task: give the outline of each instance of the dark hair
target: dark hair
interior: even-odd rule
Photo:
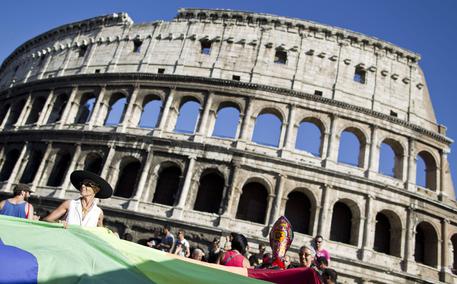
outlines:
[[[325,279],[329,279],[333,281],[334,282],[336,282],[337,278],[337,273],[334,269],[328,268],[327,268],[323,270],[322,277],[325,281]]]
[[[231,243],[231,248],[232,250],[236,250],[241,253],[240,254],[244,255],[246,253],[247,241],[247,240],[244,235],[240,234],[236,234],[233,239]]]
[[[133,236],[129,233],[125,233],[123,236],[124,240],[131,241],[133,241]]]
[[[326,266],[328,266],[328,262],[326,258],[323,256],[321,256],[317,258],[316,261],[317,265],[324,264]]]
[[[16,196],[20,195],[23,192],[21,191],[26,191],[31,192],[30,188],[26,185],[22,184],[17,184],[13,189],[13,195]]]
[[[171,230],[171,226],[169,224],[165,224],[163,227],[163,228],[168,230],[169,232]]]

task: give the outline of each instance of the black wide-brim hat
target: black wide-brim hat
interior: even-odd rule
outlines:
[[[71,173],[70,179],[73,186],[79,190],[80,190],[81,183],[85,180],[90,180],[100,187],[100,191],[95,195],[96,198],[105,199],[111,197],[113,193],[113,190],[109,183],[102,178],[96,174],[88,171],[80,170],[78,170]]]

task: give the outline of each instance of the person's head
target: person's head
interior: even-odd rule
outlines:
[[[162,233],[163,235],[167,235],[170,231],[171,229],[170,225],[166,224],[165,224],[162,229]]]
[[[211,246],[213,250],[217,250],[219,248],[220,240],[218,238],[214,238],[213,242],[212,242]]]
[[[183,241],[185,237],[185,235],[184,231],[180,230],[179,232],[178,230],[178,236],[177,236],[180,241]]]
[[[130,233],[126,233],[123,235],[123,239],[127,241],[133,241],[133,237]]]
[[[229,241],[231,242],[237,234],[238,233],[231,232],[229,236]]]
[[[322,274],[322,276],[323,284],[336,284],[337,278],[337,274],[335,270],[330,268],[325,268]]]
[[[263,255],[265,252],[266,248],[265,244],[261,243],[260,242],[258,246],[259,252],[259,254]]]
[[[81,196],[84,197],[95,197],[95,196],[100,190],[100,188],[96,183],[89,179],[84,179],[81,183],[79,188]]]
[[[288,255],[285,255],[283,260],[285,268],[287,269],[291,263],[290,258]]]
[[[322,249],[323,243],[323,237],[321,235],[317,235],[314,239],[315,248],[318,250]]]
[[[315,254],[315,250],[311,246],[305,245],[300,248],[299,253],[300,266],[305,267],[310,267],[314,260]]]
[[[270,253],[265,253],[262,258],[262,262],[264,266],[271,266],[271,265],[273,262],[272,254]]]
[[[321,256],[316,259],[316,263],[317,267],[321,270],[323,270],[328,267],[328,262],[326,258],[322,256]]]
[[[259,254],[252,254],[249,258],[250,265],[253,267],[257,266],[261,264],[261,261],[258,255]]]
[[[197,248],[195,248],[192,253],[191,256],[192,259],[201,261],[204,255],[204,253],[201,249]]]
[[[17,196],[22,198],[27,201],[31,194],[31,190],[27,185],[21,184],[17,184],[13,189],[13,193],[14,197],[18,197]]]
[[[231,243],[231,249],[233,250],[237,250],[240,254],[245,255],[246,253],[246,249],[248,244],[247,240],[244,235],[240,234],[236,234],[232,240]]]

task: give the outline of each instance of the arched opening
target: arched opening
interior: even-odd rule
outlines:
[[[376,216],[375,237],[374,246],[374,250],[380,252],[387,254],[390,254],[390,250],[391,246],[390,241],[391,228],[389,220],[384,214],[380,213],[379,212]]]
[[[196,199],[194,206],[194,210],[199,211],[211,213],[219,213],[225,182],[224,178],[219,173],[215,172],[211,172],[207,173],[203,173],[200,179],[198,191]]]
[[[212,136],[216,137],[229,138],[236,138],[237,131],[239,122],[240,112],[237,108],[233,107],[222,107],[217,113],[216,117],[216,121],[213,132]]]
[[[333,208],[331,227],[330,240],[343,243],[350,244],[355,244],[351,241],[352,239],[352,227],[353,225],[352,220],[353,216],[351,210],[345,203],[341,202],[336,202]]]
[[[379,169],[379,173],[399,179],[403,178],[402,177],[403,159],[403,150],[400,144],[396,141],[389,139],[385,139],[381,145],[380,150]]]
[[[122,121],[127,101],[126,97],[121,94],[114,94],[110,100],[109,105],[109,110],[104,125],[107,126],[112,126],[119,125]]]
[[[454,234],[451,238],[452,247],[453,251],[453,257],[452,272],[455,274],[457,274],[457,234]]]
[[[296,143],[296,149],[306,151],[317,157],[321,157],[322,139],[322,132],[320,127],[317,123],[310,121],[302,121],[298,129]]]
[[[25,103],[25,99],[21,99],[18,103],[15,103],[12,107],[10,115],[8,117],[5,127],[8,128],[12,127],[17,122],[22,111],[24,107]]]
[[[141,163],[135,159],[135,160],[128,162],[125,164],[121,163],[121,167],[119,177],[114,191],[114,195],[120,197],[127,198],[131,198],[134,192],[139,176],[141,167]]]
[[[285,215],[292,225],[294,231],[309,235],[311,234],[310,229],[311,204],[309,198],[303,193],[298,191],[294,191],[289,193],[285,211]]]
[[[48,119],[47,123],[54,123],[60,121],[62,117],[63,111],[64,111],[68,101],[68,95],[66,94],[60,94],[56,98],[50,115]]]
[[[3,163],[2,169],[0,175],[0,181],[5,181],[9,179],[14,168],[18,160],[20,153],[21,152],[17,149],[13,149],[9,151],[8,151],[6,155],[6,157]]]
[[[421,151],[417,156],[416,171],[416,184],[419,186],[424,187],[431,190],[436,190],[436,180],[437,180],[436,176],[437,166],[434,157],[429,153],[425,151]]]
[[[54,160],[54,165],[50,174],[49,177],[47,184],[49,186],[55,186],[53,187],[61,186],[63,182],[69,166],[71,162],[71,154],[65,151],[59,151],[56,155],[55,159]]]
[[[416,227],[415,244],[415,252],[414,256],[416,262],[424,264],[429,266],[436,267],[438,259],[437,257],[438,243],[438,239],[437,234],[433,226],[426,222],[422,222]]]
[[[145,99],[143,106],[143,110],[141,116],[139,124],[139,127],[144,128],[156,128],[158,124],[162,106],[162,101],[158,98],[153,98],[151,99]]]
[[[95,153],[89,153],[86,158],[84,164],[84,170],[92,172],[98,175],[102,174],[101,173],[103,163],[103,159],[99,154]]]
[[[195,132],[196,127],[199,116],[200,108],[200,103],[196,101],[191,100],[184,103],[179,110],[179,114],[175,128],[175,132],[185,133],[189,133],[191,134]]]
[[[26,124],[33,124],[37,122],[41,114],[44,107],[45,102],[45,98],[43,97],[36,97],[33,102],[32,105],[32,107],[28,117],[26,121]]]
[[[10,104],[7,104],[3,106],[1,111],[0,114],[0,126],[2,125],[4,120],[7,116],[8,112],[10,109]]]
[[[341,163],[350,165],[358,167],[363,167],[364,143],[363,135],[356,129],[348,128],[342,132],[340,138],[340,142],[338,156],[338,162]]]
[[[40,165],[42,161],[44,155],[43,151],[39,150],[32,150],[30,153],[26,167],[21,177],[20,182],[25,184],[32,183],[34,179]]]
[[[253,135],[252,141],[258,144],[264,145],[272,147],[279,147],[282,123],[281,118],[275,114],[267,112],[265,113],[261,113],[256,119]]]
[[[236,218],[262,224],[265,223],[267,204],[268,191],[263,185],[257,182],[251,182],[243,185],[242,193],[239,201],[237,213],[236,214]]]
[[[169,167],[162,169],[159,174],[154,195],[152,202],[171,206],[174,205],[178,197],[179,188],[181,176],[181,169],[177,166],[169,166]]]
[[[87,93],[82,96],[81,99],[79,108],[78,113],[75,119],[75,123],[81,124],[85,124],[88,123],[93,111],[96,101],[96,97],[95,95],[91,93]]]

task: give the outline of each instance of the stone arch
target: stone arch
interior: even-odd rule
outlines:
[[[174,131],[177,132],[191,134],[195,133],[200,115],[201,103],[199,99],[195,97],[184,97],[181,101]]]
[[[179,195],[180,184],[182,176],[182,171],[181,167],[174,163],[170,162],[163,162],[159,167],[157,175],[157,182],[153,197],[152,202],[170,206],[173,206],[179,198],[178,193]]]
[[[53,167],[49,175],[49,177],[47,182],[47,186],[52,186],[57,187],[62,185],[71,162],[72,155],[66,150],[61,150],[54,154],[55,155]]]
[[[382,141],[380,145],[379,160],[379,172],[385,175],[393,177],[398,179],[402,179],[403,169],[403,165],[404,149],[400,142],[390,138],[387,138]]]
[[[141,162],[137,159],[133,157],[126,157],[121,160],[119,167],[119,177],[116,184],[114,191],[114,195],[119,197],[128,198],[132,197],[139,179],[141,167]]]
[[[23,110],[24,107],[26,102],[25,98],[23,99],[22,99],[17,102],[15,102],[11,108],[11,111],[7,119],[5,126],[7,128],[14,126],[18,121],[20,115]]]
[[[124,94],[121,92],[117,92],[113,94],[112,94],[110,98],[109,97],[108,106],[109,106],[108,113],[105,119],[104,125],[107,126],[114,126],[118,125],[122,122],[125,112],[128,101],[128,97]]]
[[[67,105],[69,97],[66,93],[58,94],[54,102],[52,110],[48,119],[47,123],[54,123],[60,121],[62,118],[63,111],[65,110],[65,106]]]
[[[27,164],[24,170],[20,179],[20,182],[25,184],[32,183],[44,156],[44,152],[40,149],[32,149],[29,154]]]
[[[90,93],[84,93],[81,97],[80,103],[79,105],[79,109],[74,122],[80,124],[84,124],[88,123],[90,119],[94,109],[97,99],[96,95],[94,93],[88,92]]]
[[[103,160],[102,156],[99,153],[93,152],[87,154],[85,159],[84,162],[84,170],[92,172],[99,175],[101,174],[103,164]]]
[[[338,162],[355,166],[360,167],[364,167],[364,161],[366,142],[366,136],[362,130],[358,128],[352,127],[346,127],[340,134],[340,140],[338,152]]]
[[[237,219],[245,220],[257,223],[264,224],[266,219],[267,208],[268,200],[268,190],[262,183],[254,181],[244,183],[238,205],[236,216]]]
[[[343,243],[354,245],[356,246],[358,243],[358,238],[359,226],[358,221],[360,218],[360,210],[355,202],[351,200],[344,199],[338,201],[334,203],[332,213],[332,217],[330,235],[330,240]]]
[[[163,105],[163,101],[161,97],[155,94],[151,94],[144,97],[142,104],[142,110],[141,117],[139,123],[139,127],[144,128],[156,128],[159,122],[160,117],[162,112]]]
[[[417,154],[416,173],[416,184],[424,187],[431,190],[437,190],[437,163],[435,158],[430,152],[423,150]],[[422,176],[421,172],[422,168],[421,164],[423,161],[423,169],[424,173]],[[423,176],[423,179],[420,178]]]
[[[285,215],[291,223],[294,231],[299,232],[305,234],[311,235],[312,231],[311,217],[312,213],[315,209],[314,205],[310,199],[304,192],[297,190],[292,190],[287,196],[287,200],[285,210]]]
[[[303,150],[308,152],[316,156],[321,157],[322,154],[325,129],[325,126],[319,118],[311,117],[307,117],[301,121],[298,127],[295,148],[299,150]]]
[[[258,144],[273,147],[279,147],[281,138],[281,134],[283,123],[283,115],[281,111],[274,108],[264,108],[256,117],[255,124],[252,136],[252,141]]]
[[[9,179],[15,166],[18,161],[20,154],[20,150],[15,148],[14,149],[10,149],[6,154],[5,159],[3,163],[2,169],[0,173],[0,181],[5,181]]]
[[[46,101],[45,97],[41,96],[39,96],[34,98],[30,112],[28,116],[25,124],[33,124],[37,122],[44,108],[45,103]]]
[[[229,138],[236,139],[240,122],[240,107],[237,103],[231,102],[222,102],[218,107],[216,114],[216,119],[212,134],[213,137]]]
[[[401,256],[401,249],[402,225],[400,217],[395,213],[389,210],[383,210],[378,212],[375,218],[375,228],[374,249],[375,251],[399,257]]]
[[[225,185],[225,180],[223,174],[217,170],[213,169],[206,169],[201,175],[199,181],[199,185],[197,195],[194,206],[194,210],[199,211],[218,214],[220,209],[223,194]]]
[[[433,225],[425,221],[421,221],[416,227],[415,232],[415,244],[414,257],[416,262],[426,265],[434,267],[438,266],[438,235],[436,230]]]

